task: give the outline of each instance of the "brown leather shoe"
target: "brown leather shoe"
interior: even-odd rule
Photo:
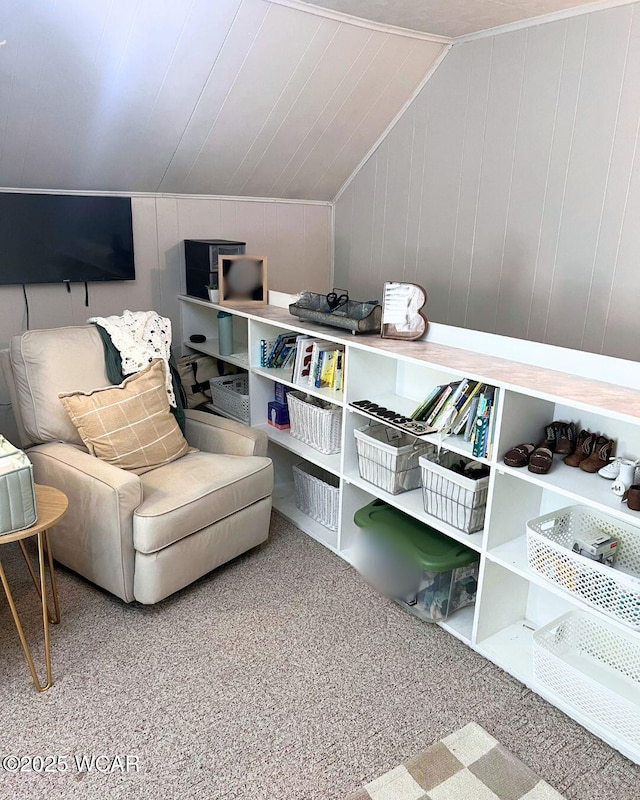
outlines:
[[[544,439],[536,446],[539,448],[543,448],[548,449],[551,453],[555,452],[559,433],[558,427],[561,423],[554,422],[544,427]]]
[[[579,467],[581,462],[590,456],[597,439],[597,436],[583,429],[577,437],[576,446],[574,452],[564,458],[564,463],[572,467]]]
[[[529,459],[528,470],[533,473],[538,474],[547,474],[551,468],[553,461],[553,454],[551,450],[543,445],[541,445],[534,450]]]
[[[562,455],[570,455],[575,451],[576,445],[576,430],[574,422],[568,423],[559,423],[559,432],[557,436],[556,447],[555,453]]]
[[[603,436],[599,436],[595,444],[589,457],[580,462],[579,467],[584,471],[590,473],[595,473],[609,462],[614,446],[614,441]]]
[[[507,452],[504,457],[504,462],[506,466],[520,468],[525,466],[528,464],[529,458],[535,447],[532,443],[524,443],[514,447]]]

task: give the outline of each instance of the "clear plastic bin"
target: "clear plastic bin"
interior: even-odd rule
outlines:
[[[354,566],[374,588],[392,598],[422,620],[440,622],[457,610],[475,602],[478,578],[479,554],[381,501],[375,500],[355,513],[354,522],[361,529],[355,546]]]

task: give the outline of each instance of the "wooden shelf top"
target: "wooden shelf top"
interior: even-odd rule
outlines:
[[[253,318],[303,332],[309,332],[330,340],[342,342],[350,346],[420,363],[440,369],[447,370],[487,383],[555,402],[560,402],[587,410],[600,411],[636,421],[640,419],[640,390],[556,370],[537,366],[424,340],[407,342],[382,338],[377,334],[353,335],[347,331],[302,321],[290,314],[287,309],[275,306],[253,307],[238,306],[228,310]]]
[[[347,331],[300,320],[289,313],[288,308],[273,305],[259,306],[237,306],[224,309],[239,315],[345,344],[351,347],[378,353],[421,364],[550,401],[565,404],[584,410],[602,412],[615,417],[636,422],[640,419],[640,390],[549,368],[524,363],[496,355],[490,355],[427,340],[411,341],[407,342],[382,338],[377,334],[354,335]],[[566,350],[569,362],[572,351]],[[607,357],[594,355],[595,359]],[[474,331],[469,331],[470,339]]]

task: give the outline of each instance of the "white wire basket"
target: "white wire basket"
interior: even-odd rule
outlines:
[[[211,409],[231,418],[246,424],[250,424],[250,407],[248,377],[247,373],[234,375],[216,377],[209,380],[212,397],[212,402],[208,405]]]
[[[289,409],[290,435],[324,454],[333,454],[341,451],[341,438],[342,408],[317,398],[307,395],[303,392],[293,391],[288,393],[287,400]]]
[[[631,524],[609,517],[605,514],[589,507],[576,505],[567,507],[531,520],[527,524],[527,547],[529,567],[549,581],[597,609],[636,630],[640,630],[640,540],[640,530]],[[618,552],[614,568],[572,552],[573,541],[585,532],[602,532],[619,540]]]
[[[534,674],[539,683],[572,706],[578,712],[636,748],[640,746],[640,641],[632,634],[616,630],[585,612],[571,611],[536,631],[533,636]]]
[[[456,454],[442,450],[439,464],[422,455],[419,461],[422,472],[423,500],[425,511],[429,514],[466,533],[473,533],[483,529],[484,525],[489,481],[489,476],[474,480],[451,470],[451,466],[457,462],[463,461],[467,465],[473,462]]]
[[[296,505],[300,510],[332,531],[336,531],[338,527],[339,501],[339,481],[337,477],[308,462],[303,462],[293,466],[293,471],[295,498]]]
[[[419,488],[421,481],[419,457],[435,450],[434,446],[421,441],[410,435],[381,424],[354,430],[360,476],[365,480],[391,494],[397,494]]]

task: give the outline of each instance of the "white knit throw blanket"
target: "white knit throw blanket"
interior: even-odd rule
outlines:
[[[137,312],[125,310],[122,316],[94,317],[87,320],[88,323],[94,323],[104,328],[110,336],[115,347],[119,350],[122,361],[122,372],[126,376],[136,373],[145,367],[154,359],[161,358],[165,363],[166,387],[170,405],[176,407],[169,361],[171,353],[172,330],[170,319],[158,315],[155,311]]]

